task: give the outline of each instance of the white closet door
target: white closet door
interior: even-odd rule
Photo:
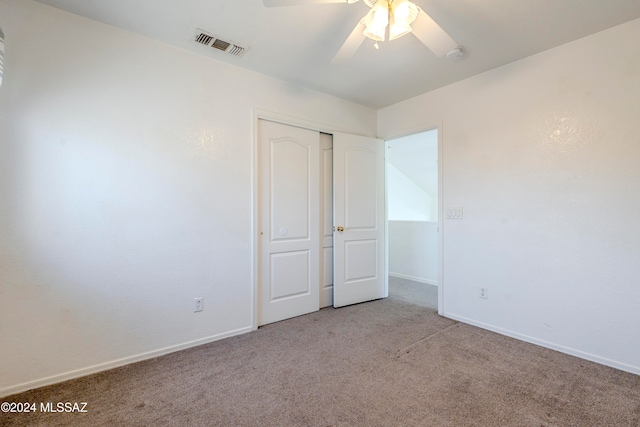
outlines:
[[[259,180],[259,246],[259,303],[258,324],[263,325],[319,310],[320,242],[319,212],[320,208],[319,174],[320,156],[320,132],[259,120],[258,126]]]
[[[328,134],[320,134],[321,154],[320,176],[321,206],[321,264],[320,269],[321,273],[320,282],[320,308],[322,308],[333,305],[333,147],[332,136]]]
[[[384,145],[382,140],[346,134],[334,133],[333,142],[334,224],[336,228],[334,235],[334,308],[386,297],[388,293],[384,258],[385,248],[385,210]]]

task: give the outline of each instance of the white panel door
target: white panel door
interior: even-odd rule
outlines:
[[[346,134],[334,133],[333,141],[334,223],[336,228],[334,235],[334,308],[386,297],[388,293],[384,258],[385,250],[385,210],[384,145],[382,140]]]
[[[319,220],[320,200],[319,188],[320,137],[318,132],[271,122],[258,120],[259,190],[259,297],[258,324],[263,325],[319,310],[320,244]]]
[[[320,220],[321,228],[321,256],[320,260],[321,264],[320,269],[321,274],[320,281],[320,308],[331,306],[333,303],[333,196],[333,149],[332,136],[328,134],[320,133],[321,154],[320,175],[321,207],[320,212],[321,216]]]

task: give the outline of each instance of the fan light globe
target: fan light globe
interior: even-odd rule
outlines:
[[[411,32],[412,30],[410,25],[416,18],[418,14],[418,8],[412,3],[406,0],[395,0],[392,4],[392,12],[391,25],[389,29],[389,39],[394,40],[403,36]]]
[[[389,40],[395,40],[411,32],[412,31],[411,26],[407,24],[402,22],[398,23],[399,22],[393,22],[389,28]]]
[[[364,18],[364,23],[366,27],[364,35],[369,38],[376,41],[384,41],[386,28],[389,22],[389,12],[386,4],[386,0],[380,0]]]
[[[395,0],[392,4],[392,13],[396,21],[399,21],[407,25],[411,24],[416,18],[418,14],[418,9],[416,5],[406,0],[402,1]]]
[[[410,25],[417,17],[419,10],[416,5],[407,0],[379,0],[374,3],[371,11],[362,19],[365,26],[364,35],[369,38],[376,41],[384,41],[387,28],[389,28],[389,40],[394,40],[412,31]],[[373,0],[366,3],[373,3]]]

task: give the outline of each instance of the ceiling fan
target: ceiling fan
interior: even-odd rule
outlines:
[[[376,49],[378,41],[384,41],[388,34],[389,40],[394,40],[408,33],[412,33],[428,48],[437,56],[442,57],[457,49],[462,52],[455,41],[424,11],[409,0],[363,0],[366,5],[370,7],[369,13],[361,19],[331,62],[335,64],[348,62],[366,38],[374,40]],[[265,7],[275,7],[311,4],[354,3],[359,0],[263,0]]]

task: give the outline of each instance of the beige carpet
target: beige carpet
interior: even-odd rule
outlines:
[[[340,309],[329,309],[263,327],[254,332],[107,372],[13,396],[0,400],[19,402],[88,402],[86,414],[0,414],[0,425],[66,426],[397,426],[640,426],[640,377],[595,364],[439,317],[436,312],[410,300],[406,294],[391,292],[390,298]]]
[[[425,284],[410,280],[393,276],[389,276],[389,293],[391,297],[399,302],[417,305],[437,311],[438,303],[437,286]]]

